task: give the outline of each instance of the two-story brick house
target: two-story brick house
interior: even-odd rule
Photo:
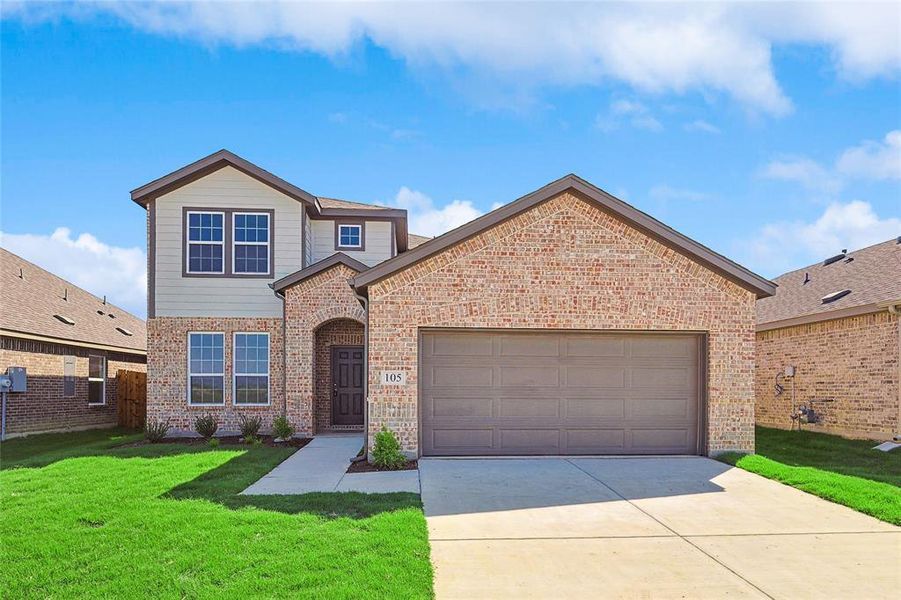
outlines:
[[[774,285],[575,176],[567,176],[431,241],[407,233],[407,211],[315,196],[228,152],[221,151],[132,191],[132,199],[148,210],[148,419],[168,419],[176,427],[189,430],[197,414],[214,413],[226,429],[234,429],[240,414],[260,414],[266,425],[284,413],[303,435],[365,426],[370,436],[384,425],[396,432],[410,455],[711,453],[729,449],[753,450],[755,300],[773,294]]]

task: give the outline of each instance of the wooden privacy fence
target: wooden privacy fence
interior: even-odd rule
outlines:
[[[134,371],[121,370],[117,371],[117,398],[118,426],[137,429],[144,429],[146,416],[146,388],[147,384],[146,373]]]

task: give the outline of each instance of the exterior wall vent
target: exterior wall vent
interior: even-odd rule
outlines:
[[[834,292],[823,297],[822,302],[823,304],[827,304],[835,301],[846,296],[851,293],[851,289],[847,289],[835,292]]]
[[[69,317],[63,315],[57,314],[53,314],[54,318],[55,318],[61,322],[68,325],[74,325],[75,321]]]

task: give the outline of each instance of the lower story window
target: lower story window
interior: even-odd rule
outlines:
[[[188,389],[188,402],[192,405],[224,405],[224,333],[190,333],[188,343],[188,362],[189,366]]]
[[[90,355],[89,360],[88,389],[88,403],[92,405],[102,405],[106,404],[105,390],[106,382],[106,359],[102,356]]]
[[[269,404],[269,333],[236,333],[234,337],[234,405],[264,405]]]

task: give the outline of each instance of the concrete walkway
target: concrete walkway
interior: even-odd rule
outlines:
[[[529,459],[420,460],[422,496],[428,523],[437,598],[454,598],[891,598],[901,586],[901,529],[765,478],[704,458],[549,458]]]
[[[365,493],[416,492],[420,491],[418,471],[377,472],[347,474],[346,471],[352,458],[356,456],[364,444],[362,435],[334,434],[317,436],[306,446],[302,448],[241,493],[249,495],[292,495],[316,492],[346,492],[353,491]]]

